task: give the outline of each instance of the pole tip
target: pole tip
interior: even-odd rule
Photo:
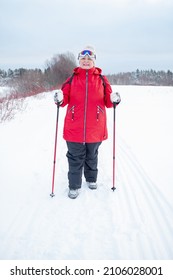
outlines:
[[[56,195],[53,193],[51,193],[50,196],[53,197]]]
[[[116,188],[114,187],[111,188],[114,192]]]

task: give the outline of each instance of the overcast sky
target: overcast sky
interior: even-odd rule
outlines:
[[[0,69],[6,70],[9,68],[13,69],[22,67],[27,68],[45,68],[46,60],[50,60],[55,54],[62,53],[71,52],[77,56],[78,52],[87,44],[93,45],[97,53],[97,66],[102,68],[104,73],[115,73],[123,71],[135,71],[137,68],[141,70],[151,69],[160,70],[173,70],[173,0],[0,0]]]

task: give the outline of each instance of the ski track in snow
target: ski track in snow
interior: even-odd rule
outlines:
[[[33,109],[29,108],[23,116],[24,120],[27,115],[25,122],[19,122],[18,136],[14,136],[15,147],[9,147],[9,153],[16,149],[23,149],[19,155],[18,168],[24,167],[24,176],[13,183],[19,182],[20,186],[9,184],[0,199],[1,220],[0,243],[0,259],[75,259],[87,260],[106,259],[171,259],[173,255],[173,225],[170,213],[173,213],[173,208],[166,199],[164,195],[148,176],[125,141],[121,137],[117,137],[116,154],[116,191],[111,190],[112,163],[111,150],[108,154],[108,147],[112,146],[111,138],[101,145],[99,159],[98,190],[89,190],[84,181],[79,196],[76,200],[70,200],[67,196],[67,169],[65,141],[60,140],[62,132],[62,121],[59,125],[57,159],[56,164],[55,197],[51,198],[49,194],[51,190],[52,162],[52,147],[54,143],[54,124],[55,112],[52,108],[52,95],[46,97],[47,101],[36,99],[33,103]],[[33,135],[29,139],[29,132],[24,136],[22,130],[25,126],[31,127],[34,118]],[[30,165],[23,163],[24,152],[28,158],[36,161]],[[40,119],[34,117],[37,109],[41,115],[44,126],[40,126]],[[26,145],[21,146],[22,141],[18,141],[23,137]],[[50,143],[47,142],[46,134],[50,135]],[[65,113],[65,109],[61,114],[61,122]],[[9,172],[15,161],[13,157]],[[36,107],[40,101],[40,108]],[[6,125],[11,127],[12,122]],[[45,108],[44,117],[42,110]],[[28,151],[24,150],[28,146]],[[111,120],[109,127],[112,125]],[[37,145],[32,149],[33,145]]]

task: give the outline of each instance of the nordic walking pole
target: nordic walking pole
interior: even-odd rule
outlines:
[[[53,168],[52,183],[52,194],[51,192],[50,196],[53,197],[55,196],[54,191],[54,185],[55,173],[56,157],[57,140],[58,130],[58,126],[59,114],[59,110],[60,104],[58,101],[57,106],[57,111],[56,124],[55,139],[54,149],[54,153]]]
[[[116,117],[116,102],[113,102],[113,187],[111,189],[114,191],[116,189],[115,184],[115,133]]]

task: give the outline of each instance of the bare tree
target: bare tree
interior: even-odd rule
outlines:
[[[47,61],[47,68],[45,69],[45,73],[46,79],[49,84],[53,86],[61,85],[72,73],[73,70],[76,66],[76,62],[75,57],[72,53],[68,52],[64,54],[59,54],[54,56],[50,61]]]

